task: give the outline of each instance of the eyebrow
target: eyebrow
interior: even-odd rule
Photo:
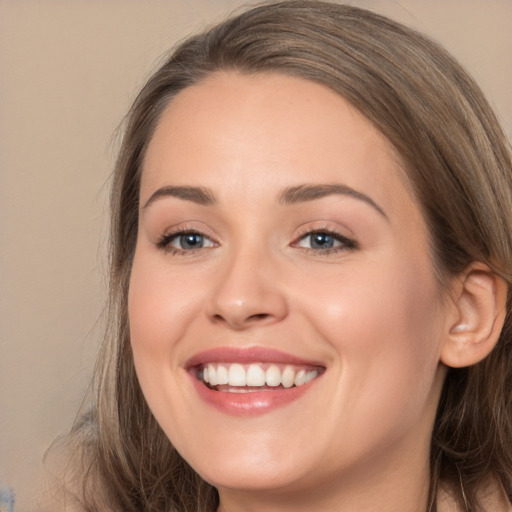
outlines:
[[[305,184],[292,187],[288,187],[280,194],[279,201],[284,204],[294,204],[318,199],[332,195],[346,195],[362,201],[374,208],[377,212],[387,219],[388,218],[383,208],[376,203],[371,197],[348,186],[341,184]]]
[[[370,197],[365,194],[343,184],[304,184],[299,186],[287,187],[279,196],[279,202],[283,204],[295,204],[314,200],[333,195],[346,195],[362,201],[368,204],[384,217],[388,219],[384,210]],[[203,205],[214,205],[217,201],[212,192],[208,189],[203,187],[189,186],[165,186],[155,191],[150,197],[143,207],[145,209],[159,199],[165,197],[173,197]]]
[[[203,205],[211,205],[217,202],[211,191],[203,187],[187,186],[165,186],[155,191],[144,205],[143,208],[146,208],[159,199],[165,197],[173,197]]]

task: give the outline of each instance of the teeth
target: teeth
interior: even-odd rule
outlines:
[[[207,368],[208,370],[209,382],[212,386],[217,385],[216,373],[216,369],[213,365],[209,364]]]
[[[278,367],[274,365],[271,365],[266,371],[266,384],[271,387],[276,387],[280,385],[281,383],[281,373]]]
[[[250,364],[248,367],[238,363],[228,364],[209,363],[203,367],[202,372],[199,372],[198,378],[213,387],[223,385],[228,385],[236,389],[232,389],[229,391],[238,392],[249,392],[243,387],[276,387],[281,386],[285,388],[290,388],[294,386],[299,387],[314,379],[319,374],[318,370],[299,368],[292,365],[288,365],[283,368],[273,364],[264,369],[261,364],[257,363]]]
[[[247,386],[261,386],[265,385],[266,381],[266,372],[259,365],[255,364],[251,364],[247,371]]]
[[[228,372],[229,379],[228,384],[231,386],[246,386],[247,384],[246,373],[242,365],[238,364],[232,364],[229,369],[229,374]]]
[[[294,384],[295,376],[295,372],[293,368],[289,366],[287,366],[283,371],[281,379],[283,387],[288,388],[292,387]]]
[[[294,382],[296,386],[301,386],[301,385],[305,384],[306,371],[304,370],[299,370],[296,375],[295,378]]]
[[[217,380],[217,385],[221,385],[228,384],[229,380],[228,372],[225,366],[219,365],[217,369],[217,376],[216,374]]]
[[[312,380],[318,375],[318,371],[315,370],[307,372],[306,377],[305,379],[306,383]]]

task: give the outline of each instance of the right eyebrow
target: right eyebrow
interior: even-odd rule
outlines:
[[[216,200],[212,192],[208,189],[203,187],[187,186],[167,186],[160,188],[153,193],[143,207],[145,209],[156,201],[164,197],[173,197],[203,205],[211,205],[216,203]]]

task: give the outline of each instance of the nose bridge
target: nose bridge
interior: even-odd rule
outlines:
[[[229,250],[216,279],[207,309],[207,313],[213,322],[224,322],[234,329],[242,329],[257,324],[270,323],[280,320],[287,315],[287,303],[284,289],[279,274],[277,257],[265,244],[259,243],[238,244]]]

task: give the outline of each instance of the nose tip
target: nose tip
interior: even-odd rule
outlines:
[[[287,301],[279,281],[271,272],[262,272],[246,264],[241,263],[230,267],[228,271],[218,277],[218,284],[215,288],[208,306],[207,314],[213,323],[224,324],[235,330],[241,330],[254,326],[265,325],[280,321],[287,315],[288,309]]]

